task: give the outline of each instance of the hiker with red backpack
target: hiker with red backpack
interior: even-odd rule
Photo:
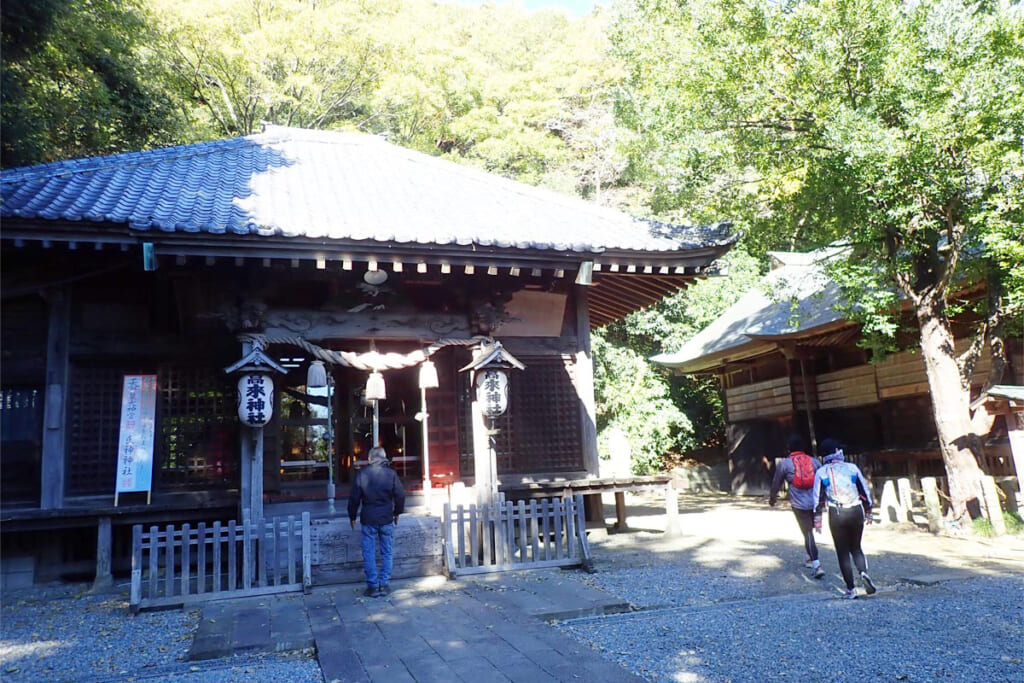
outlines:
[[[814,512],[817,501],[814,495],[815,472],[821,465],[819,461],[806,453],[803,439],[798,435],[793,434],[789,439],[787,445],[789,457],[782,459],[777,466],[770,490],[769,505],[774,507],[783,480],[788,483],[788,497],[802,535],[807,557],[804,567],[811,568],[814,578],[822,578],[825,574],[819,560],[818,550],[814,538]]]
[[[815,525],[820,528],[822,510],[827,501],[829,512],[829,525],[838,561],[846,587],[843,597],[850,599],[857,598],[852,567],[856,566],[867,595],[875,593],[876,587],[867,573],[867,564],[861,545],[864,525],[872,523],[871,510],[873,503],[870,487],[857,465],[847,462],[839,442],[834,439],[825,439],[822,443],[823,465],[817,470],[812,493],[815,500]]]

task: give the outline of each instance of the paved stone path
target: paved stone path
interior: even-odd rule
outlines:
[[[308,595],[273,596],[217,602],[204,607],[188,658],[195,660],[224,657],[256,650],[277,651],[315,647],[325,681],[370,681],[387,683],[402,681],[579,681],[633,682],[643,680],[548,624],[549,620],[617,612],[629,609],[622,601],[571,579],[558,569],[535,572],[485,576],[446,581],[440,577],[393,582],[391,595],[383,598],[363,598],[361,584],[316,588]]]

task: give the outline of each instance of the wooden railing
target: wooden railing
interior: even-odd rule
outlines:
[[[305,590],[311,586],[310,519],[308,511],[298,520],[293,516],[245,524],[235,522],[190,525],[143,528],[141,524],[133,526],[132,566],[130,608],[134,612],[149,608],[183,605],[206,600]]]
[[[448,503],[444,505],[443,519],[445,570],[449,576],[550,567],[591,566],[591,557],[587,541],[582,494],[570,497],[511,502],[501,501],[491,506],[460,505],[453,509]]]

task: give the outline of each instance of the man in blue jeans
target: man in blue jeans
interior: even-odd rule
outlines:
[[[351,528],[355,529],[355,519],[360,510],[361,538],[361,546],[367,587],[363,595],[369,597],[379,597],[390,593],[389,585],[393,564],[393,549],[394,527],[398,523],[399,515],[404,511],[405,493],[398,475],[389,467],[386,453],[382,447],[374,447],[368,454],[369,465],[358,472],[349,498],[348,507]],[[381,565],[379,573],[376,564],[376,545],[380,543]]]

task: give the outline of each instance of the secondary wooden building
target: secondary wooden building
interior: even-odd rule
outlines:
[[[829,259],[843,257],[841,249],[826,249],[808,253],[771,252],[772,269],[763,281],[677,351],[662,354],[652,359],[681,374],[712,374],[720,380],[726,412],[728,453],[734,492],[758,494],[768,491],[769,461],[784,456],[788,434],[801,433],[814,443],[828,437],[841,439],[864,467],[876,476],[944,476],[923,361],[915,349],[892,354],[874,363],[868,351],[858,346],[861,328],[838,313],[839,291],[822,266]],[[1006,420],[998,418],[989,436],[983,470],[994,476],[1014,475]],[[1024,345],[1018,336],[1007,340],[1008,363],[1002,383],[1024,385]],[[975,370],[971,390],[978,396],[990,368],[991,358],[983,355]],[[914,337],[903,335],[904,348],[914,348]],[[961,352],[968,346],[965,339],[957,342]]]
[[[30,556],[41,576],[71,566],[91,567],[97,519],[113,519],[115,558],[128,524],[232,518],[265,502],[326,498],[330,480],[343,498],[349,478],[375,440],[383,444],[410,488],[474,483],[473,394],[465,368],[481,342],[498,342],[526,367],[510,376],[507,412],[493,424],[497,473],[503,483],[597,475],[590,329],[648,305],[709,272],[734,241],[727,224],[693,227],[659,224],[398,147],[372,135],[273,128],[249,137],[10,170],[1,175],[3,220],[2,515],[5,557]],[[156,378],[150,493],[115,493],[115,472],[122,449],[122,383],[129,374]],[[240,426],[236,377],[224,372],[257,350],[276,370],[267,425]],[[309,366],[324,360],[331,390],[307,386]],[[376,369],[386,384],[386,399],[366,401],[367,377]],[[420,389],[419,371],[427,356],[437,368],[437,388]],[[73,530],[42,544],[40,530]]]

